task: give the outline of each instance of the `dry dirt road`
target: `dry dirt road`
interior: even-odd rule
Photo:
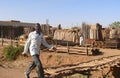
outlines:
[[[41,52],[41,53],[40,57],[44,68],[49,67],[59,66],[69,64],[76,64],[82,62],[84,62],[99,58],[110,56],[116,55],[120,55],[120,50],[116,49],[100,49],[101,53],[102,51],[103,53],[102,55],[92,56],[87,56],[84,54],[77,53],[73,53],[73,52],[69,54],[67,53],[57,52],[59,53],[53,52],[43,52],[45,51]],[[13,61],[9,61],[3,60],[3,57],[2,48],[0,48],[1,49],[0,56],[0,78],[25,78],[25,77],[24,73],[26,69],[30,63],[32,59],[30,56],[28,57],[19,56],[17,60]],[[37,77],[36,70],[35,70],[31,73],[30,77],[31,75],[31,78]]]

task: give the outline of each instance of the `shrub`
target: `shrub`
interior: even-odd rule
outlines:
[[[23,51],[23,46],[13,47],[15,46],[10,45],[6,47],[3,49],[3,51],[5,54],[7,59],[10,60],[15,60],[20,53],[21,52]]]

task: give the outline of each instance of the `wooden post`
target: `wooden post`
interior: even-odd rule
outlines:
[[[13,36],[12,31],[12,27],[10,25],[10,42],[12,46],[12,34]]]
[[[3,46],[3,26],[1,26],[1,42],[2,44],[1,45]]]
[[[55,40],[55,44],[57,48],[57,40]]]
[[[88,50],[88,46],[86,44],[86,48],[87,56],[89,55]]]
[[[67,42],[67,51],[69,54],[69,42]]]
[[[91,72],[90,68],[89,70],[88,68],[88,73],[87,78],[90,78]]]

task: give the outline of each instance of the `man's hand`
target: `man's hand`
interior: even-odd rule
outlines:
[[[26,57],[28,56],[26,53],[22,52],[22,55]]]
[[[51,48],[55,51],[57,50],[55,47]]]
[[[54,47],[53,46],[50,50],[49,48],[49,51],[53,51],[51,52],[58,50]]]

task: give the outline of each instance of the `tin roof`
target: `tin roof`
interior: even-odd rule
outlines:
[[[35,23],[29,23],[17,21],[0,21],[0,26],[35,26]]]

